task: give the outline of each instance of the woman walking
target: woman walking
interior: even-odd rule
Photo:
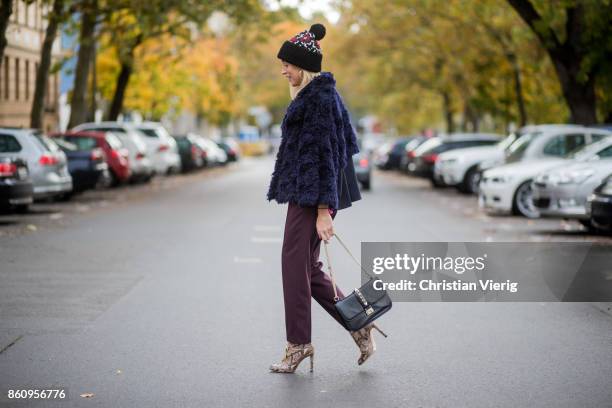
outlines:
[[[334,290],[331,279],[322,269],[323,264],[318,260],[321,240],[328,241],[334,235],[333,222],[339,209],[346,208],[361,198],[354,171],[352,156],[359,151],[355,133],[350,123],[348,113],[335,87],[335,80],[331,72],[321,72],[322,55],[319,42],[325,35],[325,26],[316,23],[308,30],[302,31],[283,44],[277,55],[282,65],[282,75],[288,79],[291,99],[281,126],[282,136],[266,199],[288,204],[281,259],[287,345],[281,362],[270,365],[271,372],[293,373],[303,359],[310,357],[310,369],[313,369],[314,348],[311,342],[311,297],[315,299],[336,321],[346,329],[344,322],[334,306]],[[349,331],[360,351],[358,364],[362,364],[376,349],[371,332],[373,328],[380,329],[373,323],[357,331]],[[343,292],[336,286],[338,299],[344,298]]]

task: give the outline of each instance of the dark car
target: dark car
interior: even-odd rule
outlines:
[[[64,140],[77,146],[78,149],[83,151],[98,148],[102,149],[108,167],[110,179],[110,185],[115,186],[129,181],[131,174],[127,150],[117,136],[110,132],[96,131],[79,131],[75,132],[68,132],[51,134],[52,137]]]
[[[352,156],[355,170],[355,174],[358,180],[362,186],[364,190],[370,190],[371,186],[371,180],[372,166],[371,162],[370,155],[367,151],[363,150],[362,146],[363,146],[361,138],[357,138],[357,143],[360,151]]]
[[[196,137],[190,133],[185,135],[174,135],[172,136],[176,141],[181,162],[181,172],[187,172],[206,166],[206,151],[199,145]]]
[[[612,232],[612,173],[601,183],[587,199],[587,212],[590,213],[590,217],[591,225],[596,229],[602,231]]]
[[[416,136],[405,145],[403,154],[400,159],[399,167],[398,167],[401,172],[408,173],[408,169],[410,162],[414,161],[416,149],[422,144],[431,138],[426,136]]]
[[[416,136],[414,137],[407,137],[401,138],[393,142],[389,150],[383,153],[376,163],[377,167],[382,170],[392,170],[399,169],[402,158],[406,155],[406,145],[411,141],[415,140]]]
[[[67,157],[68,161],[68,169],[73,181],[73,188],[71,192],[65,193],[59,198],[68,199],[77,193],[96,188],[101,184],[106,185],[110,184],[109,168],[105,158],[105,154],[100,147],[84,148],[60,138],[56,138],[55,141],[59,147],[63,150]]]
[[[434,166],[439,154],[448,151],[463,148],[492,145],[497,143],[501,140],[499,135],[460,133],[440,136],[431,138],[418,147],[414,152],[414,160],[408,164],[408,170],[410,174],[430,179],[434,187],[440,187],[444,185],[442,181],[434,178]]]
[[[4,210],[13,208],[20,212],[24,212],[28,210],[29,205],[33,202],[33,184],[25,161],[15,157],[0,157],[0,208]],[[4,149],[1,144],[0,149]]]
[[[227,138],[216,142],[218,146],[226,152],[227,156],[228,162],[237,162],[240,156],[240,151],[238,143],[234,139]]]

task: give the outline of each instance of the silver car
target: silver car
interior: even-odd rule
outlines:
[[[146,136],[144,139],[148,149],[149,154],[156,172],[162,175],[180,172],[181,168],[180,156],[178,152],[178,147],[176,141],[170,135],[162,124],[158,122],[147,122],[136,125],[137,129]]]
[[[11,145],[12,149],[4,149],[0,153],[0,157],[18,157],[27,162],[28,168],[33,184],[33,199],[39,199],[61,195],[72,190],[73,186],[72,178],[68,170],[66,155],[53,140],[40,131],[33,129],[0,128],[0,139],[3,144]]]
[[[132,175],[132,181],[137,181],[142,180],[147,181],[151,179],[155,173],[155,170],[149,154],[145,140],[145,136],[130,123],[106,121],[108,122],[88,123],[81,124],[72,129],[72,131],[86,131],[84,130],[111,132],[119,138],[128,152],[128,156],[130,168]]]
[[[532,183],[533,201],[541,216],[577,219],[586,226],[590,226],[589,216],[586,206],[587,198],[593,191],[612,171],[612,136],[585,147],[571,155],[572,162],[539,174]]]

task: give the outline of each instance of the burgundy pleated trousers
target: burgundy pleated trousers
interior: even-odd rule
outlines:
[[[344,324],[334,305],[334,294],[331,277],[322,270],[323,264],[319,259],[321,241],[316,230],[316,222],[318,214],[317,207],[303,207],[291,202],[288,205],[282,249],[282,277],[284,298],[286,333],[287,341],[297,344],[311,343],[311,297],[315,299],[341,326],[345,328]],[[337,293],[340,299],[344,298],[344,294],[336,284]],[[332,220],[336,217],[337,211],[332,214]]]

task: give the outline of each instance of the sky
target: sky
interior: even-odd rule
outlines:
[[[323,12],[329,21],[334,24],[338,21],[340,15],[335,11],[331,5],[331,0],[288,0],[266,0],[266,3],[270,9],[275,10],[279,9],[279,5],[294,7],[301,3],[298,9],[299,13],[305,18],[309,19],[313,13],[319,11]]]

